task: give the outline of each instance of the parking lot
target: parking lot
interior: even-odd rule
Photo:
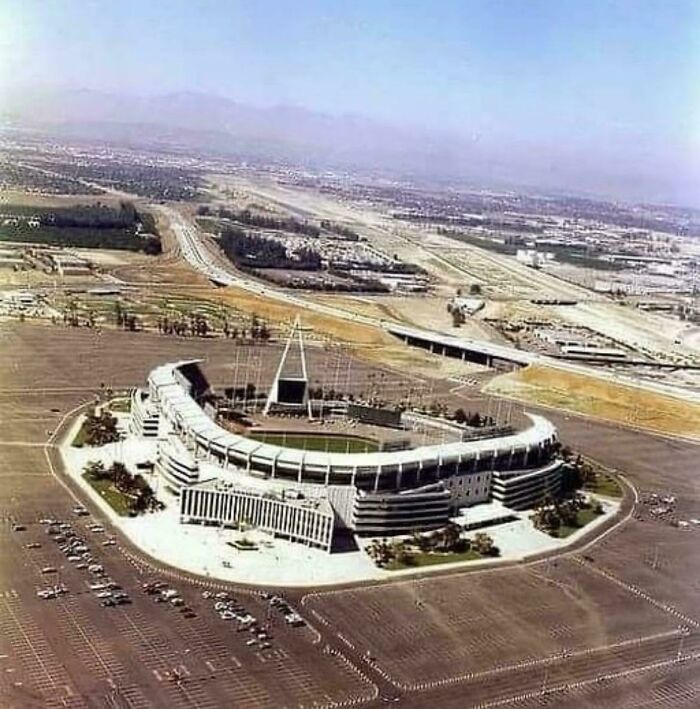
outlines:
[[[572,560],[561,560],[519,569],[396,583],[391,586],[319,594],[307,600],[306,607],[315,610],[359,648],[366,650],[397,684],[405,687],[469,673],[479,673],[493,668],[513,666],[624,643],[644,637],[676,633],[678,624],[673,618]],[[360,609],[361,623],[349,611],[350,607]]]
[[[675,497],[672,514],[652,515],[652,506],[640,500],[631,519],[591,547],[572,556],[525,567],[466,573],[322,593],[301,602],[305,592],[271,588],[267,599],[254,589],[234,588],[166,569],[139,555],[89,508],[89,516],[76,512],[78,503],[51,470],[60,466],[55,450],[43,446],[68,411],[92,397],[103,381],[114,389],[141,383],[148,369],[161,361],[208,353],[214,372],[226,372],[232,357],[222,345],[138,335],[105,335],[52,328],[50,342],[41,326],[4,328],[5,346],[0,354],[0,418],[3,424],[0,460],[0,705],[12,707],[301,707],[361,704],[382,706],[396,698],[401,706],[552,706],[689,707],[698,705],[699,528],[673,525],[700,516],[700,493],[693,477],[698,447],[551,413],[566,442],[624,472],[642,493]],[[303,625],[292,625],[274,595],[303,617]],[[160,584],[159,593],[148,593],[143,584]],[[157,602],[169,588],[176,594]],[[129,601],[116,602],[123,592]]]
[[[12,580],[11,586],[2,589],[2,690],[10,702],[29,692],[41,706],[83,706],[79,696],[125,696],[125,706],[221,706],[224,696],[235,696],[239,706],[279,706],[286,701],[303,707],[322,697],[329,702],[363,691],[362,684],[333,657],[322,653],[309,629],[288,624],[276,611],[268,614],[269,601],[253,594],[245,594],[246,611],[261,619],[252,632],[252,624],[235,624],[222,619],[197,585],[160,581],[169,592],[165,598],[144,591],[144,584],[155,582],[153,577],[142,573],[121,553],[119,544],[104,546],[109,537],[87,517],[78,516],[58,505],[48,505],[34,523],[24,515],[20,524],[12,514],[2,522],[3,578]],[[77,534],[78,546],[88,546],[88,559],[64,551],[66,534]],[[40,519],[56,519],[60,524],[39,523]],[[269,683],[269,672],[275,673],[275,683]]]
[[[175,590],[183,605],[157,602],[143,590],[143,584],[158,580],[161,574],[147,563],[136,563],[104,520],[75,511],[79,504],[51,472],[61,464],[55,450],[43,446],[66,412],[91,398],[103,382],[115,388],[137,384],[151,364],[175,353],[157,352],[158,338],[134,338],[134,355],[124,366],[105,358],[96,368],[84,369],[85,360],[94,350],[96,334],[64,331],[65,339],[42,340],[42,327],[32,327],[26,336],[9,330],[1,356],[0,415],[3,425],[0,461],[0,655],[0,706],[220,707],[230,705],[255,707],[306,706],[369,697],[373,687],[337,657],[324,651],[310,627],[289,625],[277,611],[270,614],[265,641],[248,629],[237,633],[235,624],[220,617],[202,594],[206,587],[166,575],[167,587]],[[269,601],[243,590],[245,608],[264,624],[267,620]],[[102,358],[110,351],[110,339],[98,341]],[[50,382],[46,389],[37,382]]]

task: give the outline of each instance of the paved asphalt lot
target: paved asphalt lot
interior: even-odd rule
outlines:
[[[699,447],[575,418],[552,414],[566,443],[623,472],[641,495],[628,520],[588,548],[528,565],[310,593],[285,591],[286,598],[310,622],[306,628],[289,628],[255,589],[234,588],[231,593],[262,623],[270,622],[270,648],[247,644],[254,636],[218,618],[203,590],[220,591],[223,585],[188,577],[140,556],[120,537],[114,546],[102,546],[110,530],[98,534],[86,528],[100,516],[78,517],[72,512],[75,502],[62,480],[57,452],[47,443],[70,409],[91,399],[102,381],[116,388],[138,385],[152,366],[167,359],[204,354],[223,372],[233,359],[229,343],[175,340],[155,336],[89,332],[30,325],[0,325],[0,363],[0,567],[0,707],[152,707],[441,706],[697,707],[700,703],[700,528],[672,526],[672,519],[700,518]],[[67,521],[106,573],[128,593],[133,603],[106,609],[88,586],[94,574],[67,559],[39,521],[46,517]],[[156,602],[141,590],[142,583],[160,578],[178,591],[197,617],[187,619],[178,608]],[[645,501],[652,491],[677,497],[674,513],[656,518]],[[69,592],[49,601],[39,598],[36,591],[61,582]],[[41,573],[49,565],[56,573]]]

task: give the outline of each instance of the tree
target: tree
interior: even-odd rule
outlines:
[[[127,492],[134,488],[134,482],[133,478],[124,465],[119,462],[114,462],[109,470],[110,476],[115,486],[120,490]]]
[[[493,551],[497,548],[494,546],[493,539],[488,534],[481,532],[477,532],[474,537],[471,544],[475,551],[476,551],[482,556],[490,556],[495,555]]]
[[[482,293],[482,289],[481,285],[477,283],[474,283],[470,285],[470,294],[473,295],[481,295]]]
[[[101,480],[107,478],[108,474],[102,461],[89,461],[84,468],[84,472],[86,476],[94,480]]]
[[[138,512],[142,512],[150,509],[153,503],[153,493],[149,486],[143,489],[139,490],[132,504],[132,509]]]
[[[393,543],[392,553],[393,557],[399,564],[407,566],[414,565],[415,563],[415,555],[411,552],[403,541],[397,541]]]
[[[463,408],[457,408],[454,413],[453,417],[456,423],[463,424],[467,421],[467,416]]]
[[[124,323],[124,313],[120,302],[116,300],[115,305],[115,317],[116,323],[118,327],[123,327]]]
[[[460,526],[452,522],[450,522],[442,529],[435,533],[436,543],[435,548],[445,552],[451,552],[456,550],[460,543],[462,530]]]
[[[368,554],[375,562],[377,566],[384,567],[388,565],[394,558],[394,549],[385,538],[380,540],[375,540],[367,546],[366,550]]]
[[[88,445],[95,446],[99,446],[118,441],[120,437],[117,428],[117,420],[104,408],[99,415],[94,411],[88,414],[84,423],[85,441]]]
[[[578,465],[567,463],[562,464],[562,476],[561,489],[563,494],[566,495],[578,490],[583,484],[582,470]]]

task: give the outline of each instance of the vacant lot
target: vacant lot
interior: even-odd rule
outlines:
[[[700,438],[700,404],[642,390],[638,388],[606,381],[584,375],[541,366],[531,366],[493,379],[485,389],[490,393],[503,395],[527,402],[590,415],[606,420],[656,431],[696,438]]]

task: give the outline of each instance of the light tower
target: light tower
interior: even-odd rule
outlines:
[[[301,410],[306,409],[309,417],[312,418],[311,402],[309,398],[307,366],[303,338],[303,330],[299,316],[297,316],[290,333],[277,369],[276,374],[263,411],[263,415],[268,416],[272,405]],[[292,347],[295,342],[297,346],[296,354],[297,362],[293,361],[292,352]]]

